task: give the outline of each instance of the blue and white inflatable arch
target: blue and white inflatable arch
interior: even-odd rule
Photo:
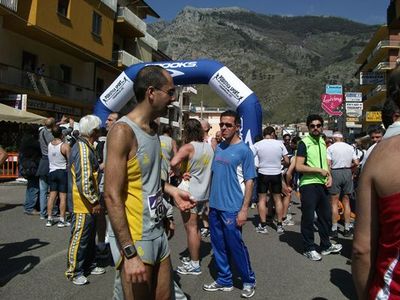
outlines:
[[[136,64],[129,67],[123,72],[117,78],[100,97],[96,103],[94,110],[94,114],[100,117],[104,125],[109,113],[120,111],[130,99],[134,96],[133,89],[133,82],[139,70],[145,66],[150,65],[159,65],[169,71],[176,85],[207,84],[220,96],[225,100],[230,107],[235,108],[242,120],[241,133],[245,142],[252,144],[256,136],[261,136],[262,114],[261,106],[254,92],[247,87],[241,80],[226,67],[216,61],[208,60],[198,60],[194,61],[176,61],[154,62]]]

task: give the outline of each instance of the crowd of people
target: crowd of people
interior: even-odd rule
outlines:
[[[115,112],[109,115],[103,129],[101,119],[93,115],[82,117],[78,126],[72,119],[64,118],[57,125],[53,118],[47,118],[45,126],[37,133],[28,131],[21,144],[20,153],[20,172],[27,180],[27,185],[24,212],[28,215],[38,215],[46,221],[45,226],[71,227],[65,276],[78,286],[88,283],[88,275],[102,275],[106,270],[95,263],[99,258],[110,255],[116,267],[113,299],[186,299],[185,295],[173,279],[168,239],[172,237],[175,229],[173,206],[180,211],[186,235],[186,245],[189,256],[181,258],[182,264],[175,269],[180,275],[198,275],[202,273],[200,252],[201,238],[210,238],[217,275],[214,281],[203,285],[203,289],[209,292],[233,290],[233,268],[237,271],[243,285],[241,297],[251,298],[256,292],[256,276],[251,265],[250,255],[242,236],[242,226],[246,223],[251,203],[257,203],[259,222],[255,229],[256,233],[267,234],[272,227],[279,234],[285,234],[285,227],[295,225],[289,210],[293,198],[301,198],[301,232],[305,257],[313,261],[321,261],[323,256],[341,252],[342,245],[337,242],[338,233],[347,238],[352,238],[356,219],[353,261],[356,288],[359,295],[368,295],[370,284],[374,294],[387,294],[391,283],[381,279],[397,269],[398,250],[394,255],[393,245],[384,243],[396,237],[397,204],[393,204],[397,196],[397,175],[386,176],[380,170],[393,170],[395,148],[398,133],[400,110],[396,101],[389,99],[384,108],[386,132],[380,127],[373,128],[369,133],[372,145],[367,151],[345,142],[343,134],[337,130],[330,138],[323,134],[324,122],[320,115],[309,115],[306,122],[309,133],[302,138],[285,134],[280,141],[273,126],[266,126],[254,145],[247,145],[240,137],[240,116],[234,111],[229,110],[221,113],[218,133],[213,137],[209,136],[210,124],[205,120],[190,119],[184,124],[182,145],[178,146],[168,125],[159,130],[155,120],[166,112],[167,107],[175,98],[176,93],[172,78],[166,70],[157,66],[147,66],[140,70],[134,82],[134,91],[137,101],[135,108],[124,117]],[[320,246],[314,243],[315,227],[320,237]],[[376,250],[388,257],[376,259]],[[380,215],[384,213],[392,217],[382,221]],[[359,193],[354,192],[356,184],[360,184]],[[343,231],[339,230],[338,222],[343,222]],[[381,207],[381,201],[388,204]],[[374,264],[379,264],[375,272]]]

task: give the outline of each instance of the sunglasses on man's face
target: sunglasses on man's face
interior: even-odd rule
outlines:
[[[223,128],[225,126],[227,128],[231,128],[235,126],[235,125],[230,123],[226,123],[220,122],[222,123],[219,123],[220,128]]]
[[[163,92],[169,96],[170,97],[172,97],[176,95],[176,90],[174,89],[170,89],[167,91],[162,90],[164,89],[154,88],[155,89]]]
[[[312,128],[321,128],[322,126],[322,124],[310,124],[309,127]]]

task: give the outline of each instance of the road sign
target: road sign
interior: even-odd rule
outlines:
[[[366,114],[366,122],[382,122],[382,116],[381,111],[367,111]]]
[[[325,93],[328,94],[343,94],[343,92],[342,85],[331,85],[327,84],[326,86],[326,90]]]
[[[348,92],[346,93],[345,94],[345,98],[346,102],[362,102],[362,93],[360,92]]]
[[[357,102],[346,102],[345,107],[346,107],[346,111],[359,110],[363,110],[363,103]]]
[[[347,116],[346,118],[346,122],[359,122],[359,117],[351,117]]]

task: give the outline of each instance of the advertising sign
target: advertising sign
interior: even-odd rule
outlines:
[[[346,122],[359,122],[359,117],[348,117],[350,116],[346,117]]]
[[[325,93],[328,94],[343,94],[343,92],[342,85],[331,85],[327,84],[326,86],[326,90]]]
[[[349,128],[362,128],[362,124],[357,124],[353,122],[346,122],[346,127]]]
[[[371,84],[378,85],[385,84],[385,78],[383,73],[377,72],[360,72],[360,85],[367,85]]]
[[[321,106],[329,115],[334,116],[341,116],[343,112],[337,110],[341,105],[343,102],[343,96],[340,94],[322,94],[321,97]]]
[[[345,98],[346,102],[362,102],[362,93],[360,92],[348,92],[346,93],[345,94]]]
[[[382,122],[382,116],[381,111],[367,111],[366,114],[366,122]]]

